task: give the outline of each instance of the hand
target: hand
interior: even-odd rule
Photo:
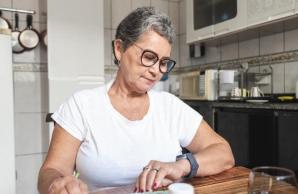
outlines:
[[[49,188],[49,194],[88,194],[88,188],[86,184],[73,176],[66,176],[64,177],[58,178],[53,181]]]
[[[149,164],[144,167],[143,171],[139,176],[137,180],[136,185],[135,192],[142,192],[155,190],[159,187],[162,186],[166,186],[181,178],[185,175],[190,171],[190,164],[186,161],[180,160],[176,162],[163,162],[151,160]]]

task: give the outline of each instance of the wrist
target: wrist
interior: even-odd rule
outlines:
[[[176,161],[182,160],[186,160],[189,164],[190,168],[189,174],[188,174],[182,178],[191,178],[197,175],[197,172],[199,167],[198,163],[196,159],[192,153],[187,153],[185,154],[184,154],[176,156]]]
[[[181,160],[177,160],[176,162],[179,167],[181,174],[181,178],[185,177],[186,176],[190,173],[191,170],[191,166],[188,160],[186,159],[179,159]]]

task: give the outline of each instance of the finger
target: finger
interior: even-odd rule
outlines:
[[[79,186],[82,194],[87,194],[88,192],[88,188],[87,184],[86,184],[83,182],[79,180]]]
[[[134,190],[133,192],[136,193],[134,192],[139,192],[139,179],[137,178]]]
[[[59,192],[59,194],[72,194],[70,192],[66,192],[68,191],[64,188],[62,188]],[[58,193],[57,192],[57,194],[58,194]]]
[[[156,186],[155,182],[154,184],[155,180],[155,179],[159,171],[159,167],[157,168],[155,167],[151,169],[150,170],[148,173],[146,183],[146,191],[152,191],[152,188],[155,189],[154,186]]]
[[[168,172],[167,172],[166,168],[160,168],[158,172],[155,177],[154,184],[153,182],[154,186],[153,188],[156,189],[161,186],[164,186],[160,183],[162,183],[162,181],[166,176]]]
[[[141,192],[145,192],[146,190],[146,185],[147,175],[151,168],[152,167],[147,166],[149,167],[145,167],[142,172],[139,176],[138,179],[138,191]]]
[[[49,191],[50,189],[50,194],[52,194],[56,193],[62,189],[63,189],[65,184],[65,180],[62,178],[58,178],[54,180],[50,186]]]
[[[72,179],[74,180],[69,181],[66,185],[65,187],[68,193],[71,194],[81,194],[79,183],[80,182],[76,179]]]
[[[170,179],[164,178],[162,181],[160,186],[163,187],[169,186],[167,185],[174,183],[172,182],[175,182]]]

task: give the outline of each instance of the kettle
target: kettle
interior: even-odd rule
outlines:
[[[250,94],[251,97],[259,97],[264,96],[264,94],[260,89],[260,88],[256,86],[257,87],[251,87]]]

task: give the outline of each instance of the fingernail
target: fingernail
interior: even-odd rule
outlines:
[[[137,192],[137,188],[136,186],[133,192],[135,192],[133,193]]]
[[[156,189],[158,188],[157,185],[156,181],[153,185],[153,188]]]
[[[142,189],[139,191],[144,192],[144,190]]]

